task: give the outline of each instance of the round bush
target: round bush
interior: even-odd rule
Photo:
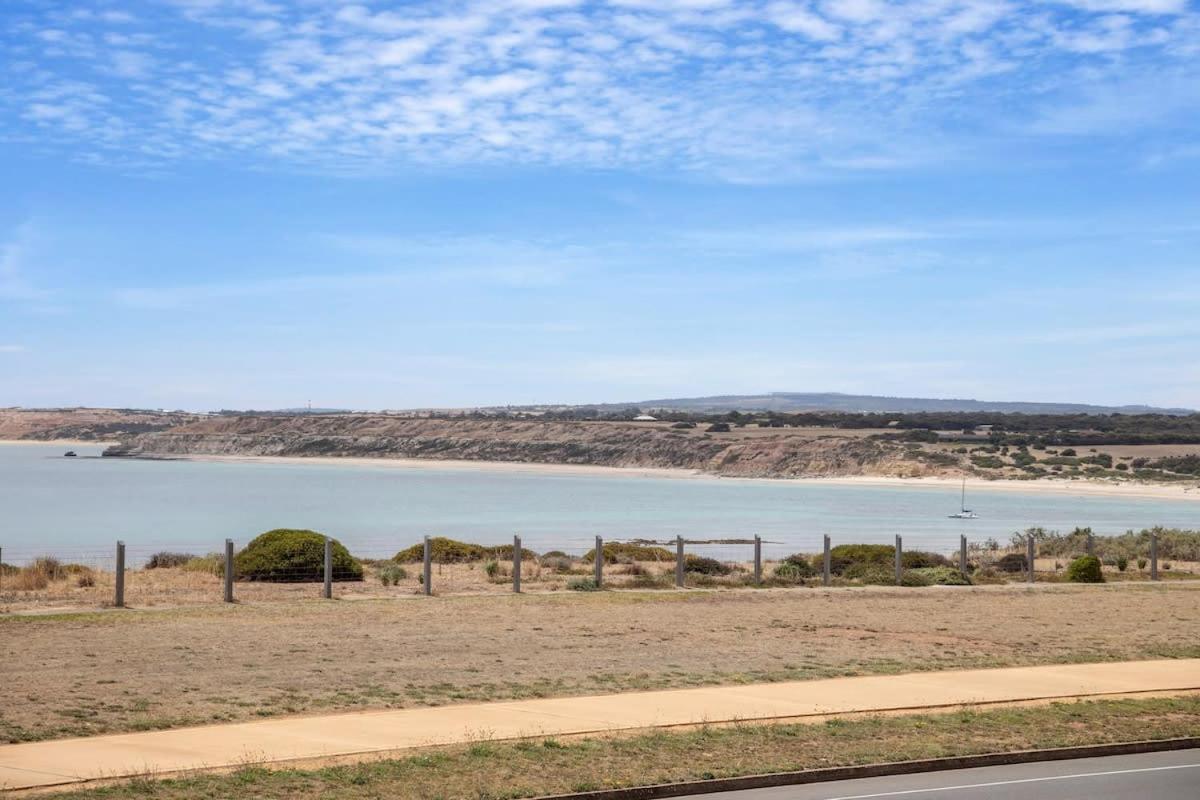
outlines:
[[[996,568],[1003,572],[1010,573],[1017,573],[1024,572],[1027,567],[1027,560],[1024,554],[1016,553],[1009,553],[1000,558],[996,563]]]
[[[951,567],[952,563],[945,557],[937,553],[921,551],[905,551],[901,553],[902,564],[905,569],[916,569],[940,567]]]
[[[324,535],[310,530],[276,529],[262,534],[254,539],[236,556],[234,564],[236,576],[242,580],[280,582],[315,582],[324,580]],[[333,568],[333,579],[337,581],[362,581],[363,569],[360,563],[352,557],[343,545],[334,540],[332,544]]]
[[[857,565],[874,565],[884,567],[894,564],[895,548],[890,545],[847,544],[833,547],[830,551],[831,572],[836,575],[842,575],[851,567]]]
[[[793,562],[785,561],[776,566],[774,572],[774,576],[777,580],[795,583],[799,583],[812,574],[811,566],[806,572],[804,568]]]
[[[895,585],[895,570],[876,564],[859,563],[851,566],[842,574],[846,579],[854,580],[867,585]]]
[[[728,565],[715,559],[711,558],[693,555],[690,554],[685,556],[684,565],[687,572],[709,575],[727,575],[732,572],[732,568]]]
[[[1069,582],[1090,583],[1100,583],[1105,581],[1100,560],[1094,556],[1083,556],[1072,561],[1067,570],[1067,578]]]
[[[481,561],[491,557],[491,550],[479,544],[462,542],[445,537],[432,537],[430,541],[431,557],[434,562],[442,564]],[[424,542],[420,542],[401,551],[394,556],[392,560],[403,563],[422,562],[424,557]]]
[[[919,570],[909,570],[902,573],[901,580],[901,585],[907,587],[919,587],[930,586],[933,582],[925,573],[924,569]]]
[[[798,553],[787,556],[781,561],[779,567],[777,567],[776,574],[779,575],[779,568],[786,566],[791,568],[790,573],[795,575],[800,578],[806,578],[815,576],[818,572],[817,568],[813,565],[815,560],[821,558],[821,556],[816,556],[811,559],[804,554]]]
[[[647,562],[658,562],[671,561],[675,560],[675,554],[665,548],[628,542],[610,542],[604,544],[602,550],[605,563],[610,564],[615,564],[623,561],[628,562],[642,561]],[[590,562],[596,557],[594,548],[583,555],[583,560]]]
[[[920,568],[911,571],[915,574],[918,574],[929,580],[930,584],[941,585],[972,585],[971,579],[966,575],[956,568],[941,566]]]

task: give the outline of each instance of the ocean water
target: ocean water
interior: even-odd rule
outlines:
[[[819,549],[823,533],[836,542],[891,542],[894,535],[903,535],[906,548],[953,552],[962,533],[977,541],[992,536],[1005,543],[1012,533],[1034,525],[1063,530],[1086,525],[1103,534],[1158,525],[1200,528],[1200,495],[1171,500],[988,490],[971,491],[967,502],[981,517],[970,521],[947,519],[960,503],[957,489],[940,487],[876,487],[781,481],[698,480],[612,475],[555,475],[476,469],[405,468],[324,463],[282,464],[101,459],[99,446],[77,446],[78,458],[63,458],[64,445],[0,445],[0,544],[3,560],[16,563],[46,553],[68,557],[110,553],[115,540],[124,540],[135,554],[167,549],[195,552],[217,552],[227,537],[241,545],[263,530],[278,527],[313,528],[341,539],[357,556],[386,556],[430,533],[486,543],[508,542],[518,532],[527,548],[583,552],[598,534],[610,539],[743,538],[762,535],[767,556]],[[721,558],[749,557],[748,547],[728,545],[706,549]]]

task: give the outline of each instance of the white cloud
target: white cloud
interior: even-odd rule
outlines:
[[[1093,12],[1124,12],[1150,14],[1177,14],[1184,13],[1187,9],[1189,0],[1058,0],[1060,3]]]
[[[1045,110],[1079,107],[1097,87],[1176,71],[1181,82],[1196,85],[1196,18],[1183,0],[924,0],[903,4],[884,0],[629,0],[590,3],[535,0],[353,5],[173,0],[179,16],[107,19],[105,7],[85,13],[35,15],[15,29],[16,48],[32,67],[14,71],[1,103],[18,134],[68,148],[78,159],[98,163],[168,163],[181,158],[271,161],[342,172],[498,162],[589,167],[660,167],[750,184],[851,172],[903,169],[966,149],[953,139],[1001,127],[1041,135],[1069,125]],[[1155,92],[1139,103],[1155,105]]]
[[[0,344],[0,354],[14,354],[27,352],[27,348],[23,345],[11,344]]]

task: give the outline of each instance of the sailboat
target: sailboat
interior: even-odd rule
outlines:
[[[969,509],[965,506],[965,475],[962,484],[962,491],[960,505],[960,512],[948,515],[949,518],[960,519],[977,519],[978,515],[973,510]]]

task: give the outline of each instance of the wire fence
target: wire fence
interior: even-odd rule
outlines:
[[[234,541],[163,546],[119,542],[108,548],[68,549],[49,554],[30,548],[0,547],[0,613],[55,608],[180,606],[227,602],[261,602],[303,599],[639,589],[771,588],[893,584],[902,586],[1062,581],[1077,557],[1096,555],[1104,581],[1177,579],[1200,575],[1200,560],[1189,560],[1151,532],[1141,541],[1117,553],[1108,538],[1082,535],[1041,542],[1032,535],[1005,544],[961,537],[956,548],[948,548],[945,537],[898,537],[890,544],[864,544],[818,535],[774,541],[755,536],[697,539],[606,539],[580,536],[538,537],[539,550],[530,549],[518,535],[508,542],[480,545],[433,537],[407,544],[383,540],[356,543],[354,556],[335,540],[313,535],[302,541],[241,549]]]

